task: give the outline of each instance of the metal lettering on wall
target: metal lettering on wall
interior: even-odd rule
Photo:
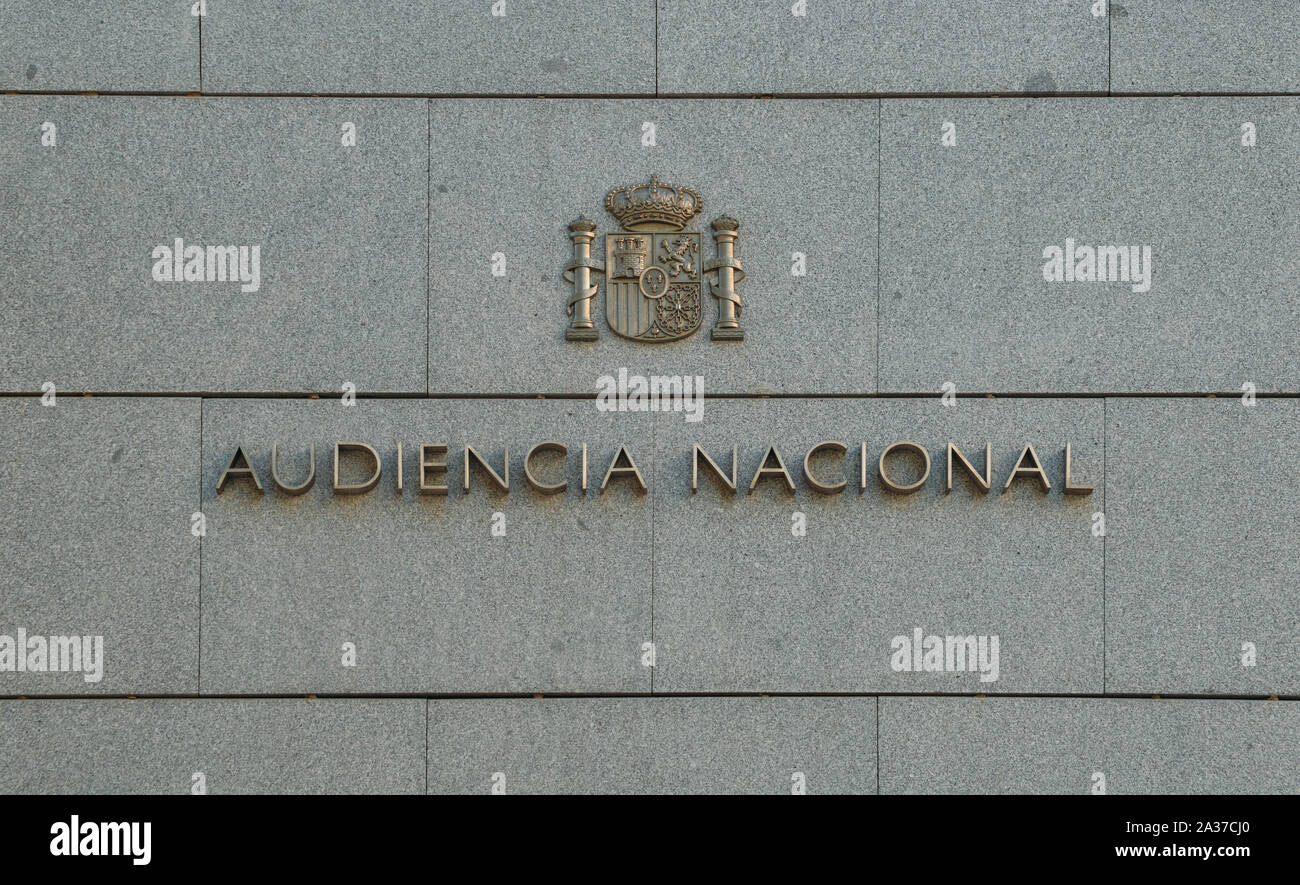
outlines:
[[[869,466],[868,445],[859,444],[855,460],[845,442],[826,440],[809,447],[802,461],[802,479],[809,489],[827,495],[843,493],[852,485],[862,494],[868,487]],[[931,475],[931,457],[925,447],[908,440],[888,444],[873,461],[879,488],[894,495],[911,495],[923,489]],[[336,442],[333,447],[333,492],[342,495],[366,494],[378,486],[383,472],[383,459],[377,449],[364,442]],[[568,490],[569,446],[549,439],[531,446],[522,459],[522,476],[530,489],[546,496]],[[992,445],[986,442],[982,470],[951,441],[945,445],[946,473],[945,494],[953,492],[954,477],[961,477],[974,495],[987,494],[995,487]],[[417,445],[416,481],[419,494],[447,496],[451,470],[446,443]],[[738,447],[731,446],[729,471],[698,444],[692,447],[691,493],[699,492],[701,472],[713,478],[722,494],[740,494]],[[508,445],[500,455],[500,472],[489,458],[468,444],[463,448],[462,491],[471,492],[471,477],[477,473],[500,493],[510,493],[511,457]],[[1048,473],[1032,444],[1025,444],[999,490],[1004,494],[1018,481],[1045,494],[1053,488]],[[753,494],[763,480],[792,495],[797,486],[777,446],[769,445],[756,450],[764,452],[745,494]],[[293,484],[284,478],[278,443],[269,451],[269,473],[274,487],[287,496],[300,496],[312,488],[316,475],[316,448],[309,447],[306,468],[298,467],[299,481]],[[619,445],[597,489],[602,495],[612,481],[624,480],[640,494],[649,489],[628,445]],[[238,446],[219,477],[215,490],[220,493],[232,482],[241,481],[256,495],[265,491],[257,468],[243,446]],[[1064,444],[1061,490],[1067,495],[1091,495],[1094,486],[1079,484],[1072,468],[1072,445]],[[578,446],[580,492],[588,493],[589,473],[588,444]],[[403,443],[396,443],[395,489],[403,491],[406,463]],[[342,481],[340,468],[346,454],[354,461],[353,472],[360,468],[361,481]],[[813,466],[813,459],[837,459],[840,469]],[[904,462],[910,459],[912,477]]]
[[[741,302],[735,286],[744,279],[744,271],[735,254],[740,222],[723,214],[712,222],[716,259],[701,265],[701,233],[685,229],[704,210],[701,196],[691,188],[662,183],[654,175],[648,183],[614,188],[606,197],[605,208],[621,224],[621,231],[605,234],[605,263],[596,262],[590,253],[598,226],[583,216],[568,226],[573,255],[562,276],[572,287],[566,310],[570,320],[565,337],[572,341],[595,341],[600,337],[594,321],[593,303],[600,287],[592,275],[605,275],[605,314],[608,327],[621,337],[648,342],[668,342],[688,337],[700,327],[703,314],[703,283],[710,275],[709,289],[717,304],[717,318],[710,335],[713,340],[743,340],[744,332],[740,324]]]

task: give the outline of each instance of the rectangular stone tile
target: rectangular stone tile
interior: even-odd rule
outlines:
[[[0,695],[60,695],[191,692],[197,689],[200,539],[191,532],[199,500],[199,401],[192,399],[91,399],[56,396],[51,407],[36,399],[0,399],[0,447],[4,452],[0,483],[0,671]]]
[[[597,490],[620,445],[625,444],[646,480],[651,460],[648,415],[601,415],[590,401],[524,400],[463,401],[359,399],[349,408],[334,400],[207,400],[204,412],[204,507],[209,521],[203,561],[204,601],[202,691],[211,693],[566,692],[649,691],[651,671],[640,662],[651,632],[651,505],[630,478],[614,477],[604,495]],[[335,495],[331,488],[334,443],[361,441],[374,446],[383,462],[379,486],[366,495]],[[418,493],[420,444],[446,444],[448,471],[440,480],[451,487],[446,497]],[[509,447],[509,493],[500,493],[476,464],[469,493],[463,491],[464,448],[468,443],[499,472]],[[564,494],[543,495],[529,487],[522,470],[529,447],[547,440],[563,442],[569,454],[541,453],[532,464],[540,483],[569,482]],[[271,445],[280,444],[282,482],[296,485],[307,473],[309,446],[315,445],[316,486],[300,497],[286,495],[271,484]],[[253,463],[266,494],[258,495],[246,478],[215,492],[220,476],[240,445]],[[362,455],[344,453],[343,482],[362,482],[370,471]],[[581,446],[588,444],[588,493],[582,494]],[[397,492],[397,443],[403,444],[403,492]],[[355,651],[355,666],[344,666],[347,642]]]
[[[710,401],[699,424],[687,424],[677,415],[659,415],[655,430],[655,689],[659,691],[1097,692],[1102,688],[1102,540],[1092,535],[1092,514],[1102,508],[1102,402],[1093,400],[961,400],[946,408],[936,399]],[[926,449],[931,467],[927,482],[912,494],[885,491],[877,467],[885,448],[898,441],[912,441]],[[965,472],[954,475],[952,493],[946,493],[947,445],[951,440],[979,471],[984,470],[986,442],[992,451],[992,490],[986,495]],[[699,492],[691,494],[692,450],[697,444],[728,473],[733,444],[739,452],[735,494],[700,460]],[[802,474],[809,448],[826,439],[846,443],[848,454],[820,453],[809,466],[820,483],[849,482],[842,494],[819,494]],[[1029,477],[1002,491],[1026,444],[1032,444],[1051,485],[1046,493]],[[891,453],[885,469],[898,486],[916,482],[924,472],[921,458],[904,452]],[[769,444],[775,446],[795,485],[793,494],[775,472],[748,492]],[[1065,445],[1071,444],[1073,482],[1098,487],[1092,495],[1064,494]],[[867,448],[865,493],[860,490],[863,442]],[[974,637],[974,655],[958,637]],[[933,636],[943,647],[926,657]]]
[[[90,3],[80,0],[6,0],[0,7],[0,90],[178,92],[199,90],[199,19],[191,14],[190,3],[155,0],[118,0]]]
[[[986,794],[990,793],[1087,794],[1103,789],[1107,794],[1293,794],[1300,790],[1300,767],[1295,763],[1300,745],[1300,703],[1292,701],[1172,700],[1106,698],[1008,698],[882,697],[879,712],[880,793],[885,794]]]
[[[658,0],[659,89],[667,93],[1040,93],[1104,91],[1107,85],[1107,19],[1092,17],[1088,3],[1034,0],[974,4],[957,0],[822,0],[807,3],[804,15],[795,14],[793,3],[715,3],[708,0]]]
[[[655,18],[653,0],[607,0],[597,7],[581,0],[509,0],[502,15],[493,15],[493,4],[446,0],[414,4],[397,0],[376,0],[363,4],[340,0],[283,0],[272,5],[254,0],[222,0],[203,21],[204,87],[215,92],[272,92],[376,94],[584,94],[653,93],[655,69]]]
[[[1119,92],[1239,93],[1300,91],[1300,6],[1292,0],[1189,0],[1173,3],[1163,0],[1128,0],[1112,4],[1111,57],[1112,88]]]
[[[0,794],[189,794],[202,785],[208,794],[378,794],[417,793],[424,789],[425,701],[409,699],[146,699],[138,700],[0,700],[0,751],[10,763],[0,768]]]
[[[703,375],[706,392],[872,392],[875,386],[876,102],[680,100],[648,101],[434,101],[432,106],[430,386],[434,392],[596,392],[598,378],[626,366],[632,374]],[[710,340],[719,307],[709,291],[686,286],[680,306],[654,308],[665,329],[687,331],[698,321],[700,329],[677,341],[632,340],[613,333],[607,314],[608,285],[601,274],[593,277],[601,290],[590,303],[599,341],[566,341],[566,306],[576,287],[560,278],[574,253],[565,228],[582,214],[598,226],[591,257],[606,265],[605,235],[620,231],[620,222],[603,210],[613,189],[650,183],[653,178],[698,192],[703,210],[686,228],[700,234],[697,270],[716,259],[710,224],[724,213],[740,221],[735,252],[746,276],[737,286],[745,341]]]
[[[0,390],[31,392],[49,380],[64,390],[137,392],[208,391],[339,391],[346,382],[362,391],[425,392],[427,111],[424,101],[309,100],[0,96],[0,309],[8,320],[0,329]],[[166,281],[177,238],[203,255],[181,270],[191,280]],[[356,147],[343,146],[345,122],[356,125]],[[42,146],[44,124],[54,145]]]
[[[936,391],[949,380],[961,391],[1026,392],[1218,392],[1237,389],[1248,379],[1263,391],[1300,390],[1300,263],[1294,245],[1300,235],[1298,160],[1287,135],[1300,123],[1300,99],[1070,99],[886,102],[882,118],[880,349],[881,391]],[[1065,278],[1063,254],[1076,252],[1079,277],[1102,272],[1105,282]],[[1242,145],[1241,122],[1253,122],[1259,139],[1253,147]],[[944,147],[941,135],[951,122],[956,145]]]
[[[1292,453],[1300,443],[1300,402],[1293,399],[1260,399],[1248,408],[1240,399],[1141,399],[1107,400],[1107,469],[1109,492],[1106,502],[1107,690],[1116,692],[1272,695],[1300,693],[1300,567],[1294,554],[1300,542],[1300,504],[1292,493],[1295,472]]]
[[[503,789],[505,793],[776,793],[874,793],[876,788],[876,699],[868,697],[679,697],[665,698],[431,700],[429,714],[429,792],[485,794]]]

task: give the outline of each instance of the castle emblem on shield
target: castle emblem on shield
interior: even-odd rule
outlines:
[[[666,184],[653,177],[647,183],[614,188],[606,195],[605,208],[621,225],[620,231],[606,233],[603,265],[591,256],[597,224],[583,217],[568,226],[573,255],[562,276],[572,287],[566,311],[570,318],[566,339],[591,342],[599,338],[592,307],[600,287],[592,279],[593,274],[605,275],[605,318],[610,330],[623,337],[648,342],[669,342],[690,336],[700,327],[704,312],[706,279],[718,311],[710,336],[715,340],[743,340],[744,334],[739,322],[741,303],[735,288],[745,274],[734,252],[740,223],[726,215],[712,222],[716,259],[703,263],[701,233],[686,229],[703,210],[702,197],[689,187]]]

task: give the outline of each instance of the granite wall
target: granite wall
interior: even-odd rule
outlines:
[[[816,0],[717,4],[694,0],[440,0],[424,3],[285,0],[0,0],[0,756],[0,792],[831,792],[1294,793],[1300,790],[1300,511],[1293,454],[1300,445],[1300,7],[1289,0]],[[610,281],[595,273],[594,340],[570,340],[572,221],[594,220],[593,262],[606,265],[607,193],[654,178],[695,192],[696,278],[719,254],[714,219],[736,218],[743,342],[711,336],[724,304],[707,285],[664,314],[699,329],[668,343],[620,337],[605,307]],[[638,382],[681,381],[674,399],[637,398]]]

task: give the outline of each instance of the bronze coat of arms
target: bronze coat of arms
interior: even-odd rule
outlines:
[[[621,230],[605,234],[605,260],[603,265],[593,259],[590,251],[596,235],[596,224],[582,217],[568,226],[574,254],[562,277],[573,289],[566,309],[571,321],[565,334],[568,340],[597,340],[598,334],[593,318],[592,303],[600,287],[591,281],[593,273],[606,275],[605,316],[609,328],[620,336],[641,341],[664,342],[682,339],[694,333],[702,325],[705,277],[711,275],[710,290],[718,305],[718,315],[711,336],[714,340],[744,340],[739,320],[742,305],[734,287],[745,275],[734,251],[739,225],[735,219],[723,215],[712,223],[717,259],[702,265],[701,233],[685,229],[704,208],[700,195],[691,188],[665,184],[654,177],[646,184],[614,188],[605,199],[605,209],[620,222]]]

